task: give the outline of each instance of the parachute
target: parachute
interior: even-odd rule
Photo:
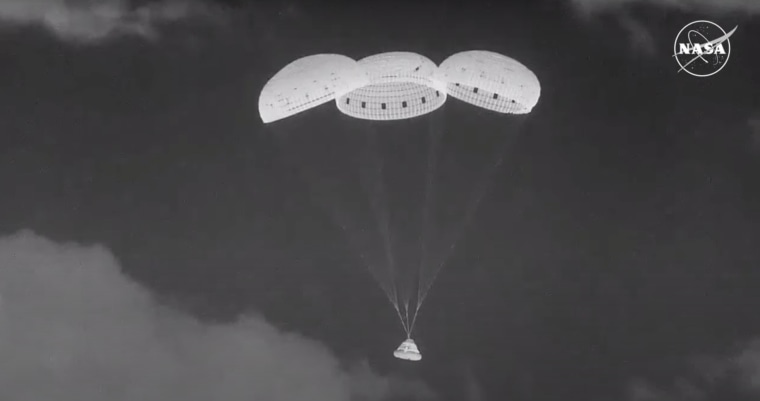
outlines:
[[[368,84],[353,90],[339,97],[336,101],[338,109],[346,115],[360,119],[380,121],[409,119],[433,112],[443,105],[446,99],[446,84],[439,79],[437,65],[422,55],[406,52],[391,52],[365,57],[356,64],[367,73]]]
[[[264,87],[259,98],[259,113],[263,122],[269,123],[292,116],[331,101],[337,97],[358,87],[365,86],[368,82],[366,74],[359,68],[355,60],[345,56],[334,54],[319,54],[301,58],[290,63],[271,78]]]
[[[426,56],[409,52],[392,52],[373,55],[356,61],[348,57],[335,54],[323,54],[305,57],[292,62],[272,77],[262,90],[259,100],[259,113],[265,124],[290,117],[334,100],[337,109],[345,119],[345,131],[366,135],[368,151],[360,157],[362,186],[368,194],[380,241],[374,245],[381,256],[371,257],[358,243],[353,245],[359,256],[392,305],[401,323],[407,338],[394,353],[395,358],[412,361],[421,361],[421,354],[412,337],[417,316],[438,273],[446,263],[465,227],[470,221],[485,193],[487,181],[476,187],[467,203],[462,223],[451,234],[453,239],[431,254],[427,240],[434,198],[434,181],[442,131],[440,119],[447,114],[441,110],[449,96],[483,111],[507,115],[525,115],[532,111],[540,98],[540,84],[534,73],[514,59],[490,51],[464,51],[450,56],[438,66]],[[389,166],[379,154],[381,145],[393,146],[393,155],[409,153],[413,142],[421,137],[416,132],[428,130],[427,161],[425,168],[424,205],[421,210],[422,227],[418,234],[409,229],[414,216],[399,219],[405,235],[419,237],[419,254],[414,262],[399,263],[397,245],[408,245],[410,241],[398,241],[398,232],[392,232],[389,202],[384,176]],[[349,242],[356,242],[362,231],[353,229],[341,206],[333,204],[331,208],[335,223],[345,231]],[[486,177],[502,162],[504,145],[497,147],[495,161],[482,176]],[[412,189],[394,193],[401,196],[412,194]],[[351,135],[352,140],[363,135]],[[304,170],[310,171],[312,166],[305,166]],[[342,170],[352,170],[347,165]]]
[[[501,54],[487,51],[466,51],[452,55],[442,62],[439,68],[441,77],[447,84],[447,90],[450,96],[475,106],[492,111],[505,114],[528,114],[538,102],[540,95],[540,84],[534,73],[517,61]]]

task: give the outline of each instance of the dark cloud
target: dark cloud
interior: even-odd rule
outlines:
[[[134,5],[128,0],[3,0],[0,4],[0,25],[13,27],[34,26],[42,27],[63,40],[80,43],[94,43],[115,37],[128,36],[137,36],[145,38],[154,38],[157,34],[157,29],[162,25],[195,17],[218,18],[220,15],[205,4],[189,0],[164,0]]]
[[[430,391],[422,383],[379,376],[365,364],[348,369],[323,345],[294,333],[282,332],[258,316],[247,316],[229,324],[210,324],[156,303],[148,291],[122,274],[118,263],[105,247],[58,244],[25,231],[0,240],[0,386],[4,400],[57,400],[61,401],[130,400],[154,401],[175,400],[275,401],[280,400],[338,401],[351,399],[376,400],[400,397],[414,399],[431,397]]]

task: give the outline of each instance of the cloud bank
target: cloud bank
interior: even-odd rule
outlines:
[[[584,12],[592,13],[602,11],[612,11],[627,6],[635,4],[644,4],[655,5],[687,11],[702,12],[714,14],[737,13],[745,13],[756,14],[760,13],[760,1],[754,0],[570,0],[570,2]]]
[[[651,382],[641,379],[633,381],[629,388],[629,401],[692,401],[757,399],[760,394],[760,339],[745,344],[736,352],[726,355],[695,358],[688,369],[674,379],[670,385],[656,385]]]
[[[91,43],[122,36],[138,36],[151,39],[157,35],[157,28],[165,24],[203,15],[208,17],[212,14],[211,9],[198,3],[187,0],[166,0],[150,2],[134,7],[129,0],[1,0],[0,5],[0,24],[13,27],[26,26],[37,26],[45,28],[62,40],[81,43]]]
[[[5,401],[38,400],[49,401],[161,401],[170,400],[199,401],[332,401],[430,398],[431,392],[423,384],[378,376],[366,364],[347,371],[325,346],[295,334],[281,332],[259,317],[247,317],[230,324],[210,324],[158,304],[147,290],[123,275],[115,258],[103,247],[55,243],[26,231],[0,239],[0,397]]]

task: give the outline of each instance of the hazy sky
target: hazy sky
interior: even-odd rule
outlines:
[[[692,401],[753,399],[760,388],[760,322],[757,318],[760,250],[757,120],[759,75],[757,1],[589,1],[452,2],[433,7],[415,3],[400,5],[227,2],[13,0],[0,2],[0,234],[0,397],[4,400],[302,400],[395,399]],[[257,115],[258,94],[267,79],[292,60],[312,53],[335,52],[356,58],[391,50],[416,51],[438,63],[453,52],[483,48],[512,56],[530,67],[542,82],[542,98],[508,151],[491,189],[430,294],[417,324],[417,338],[425,358],[412,366],[390,356],[404,335],[394,313],[346,240],[292,166],[288,151],[298,151],[301,165],[347,172],[334,154],[357,155],[349,140],[351,127],[326,106],[308,113],[287,128],[264,127]],[[487,153],[489,134],[518,130],[490,114],[472,112],[451,100],[438,121],[446,132],[444,160],[461,160],[462,168],[442,167],[443,204],[462,191]],[[728,65],[716,76],[701,79],[680,74],[671,56],[674,35],[693,19],[711,19],[728,29],[738,24]],[[406,167],[425,163],[413,139],[388,150],[389,181],[395,165],[396,210],[412,211],[420,182]],[[360,184],[345,185],[345,210],[365,198]],[[409,244],[416,234],[399,224],[398,242]],[[285,145],[275,137],[287,130],[297,145]]]

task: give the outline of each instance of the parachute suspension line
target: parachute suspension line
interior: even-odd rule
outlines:
[[[406,322],[404,318],[403,318],[399,308],[397,304],[394,304],[394,308],[396,311],[401,323],[404,330],[407,335],[407,339],[411,337],[411,330],[407,320]]]
[[[411,327],[410,322],[409,305],[409,301],[408,297],[407,297],[404,302],[404,306],[406,319],[406,326],[408,330],[407,335],[409,337],[411,337]]]
[[[287,151],[288,147],[287,138],[286,140],[284,134],[281,143],[287,160],[294,166],[300,177],[306,184],[312,201],[322,208],[331,219],[343,232],[349,245],[358,257],[371,276],[377,283],[389,301],[395,309],[399,309],[398,302],[394,294],[394,288],[389,286],[377,275],[377,271],[366,255],[357,239],[357,235],[355,235],[349,227],[350,218],[343,213],[340,212],[340,208],[335,206],[328,195],[329,191],[320,190],[316,176],[297,162],[298,158]]]
[[[427,248],[428,236],[430,228],[430,215],[432,210],[435,206],[434,188],[436,173],[438,149],[442,135],[436,127],[432,125],[429,135],[428,158],[427,162],[426,179],[425,198],[423,208],[422,234],[420,241],[420,264],[418,281],[417,286],[417,303],[419,308],[420,301],[421,289],[420,285],[425,282],[423,277],[428,260]]]
[[[410,325],[409,326],[409,330],[410,334],[412,332],[418,316],[420,308],[422,304],[421,302],[418,302],[413,315],[413,318]]]
[[[488,180],[482,179],[475,193],[470,199],[465,215],[459,225],[454,231],[454,238],[449,247],[444,252],[443,256],[440,260],[434,267],[432,271],[432,278],[425,283],[418,302],[421,305],[441,270],[453,253],[466,228],[469,224],[483,198],[484,198],[488,188]],[[489,170],[494,169],[500,165],[502,160],[500,157],[497,162],[490,166]]]
[[[354,236],[343,223],[339,223],[339,225],[343,231],[349,243],[354,249],[373,279],[376,281],[394,308],[398,311],[399,307],[398,301],[395,295],[395,286],[388,287],[377,274],[376,269],[374,269],[374,265],[370,263],[364,252],[362,252]]]
[[[412,314],[412,319],[409,325],[408,324],[410,333],[412,332],[418,315],[424,299],[421,299],[420,294],[420,289],[423,284],[422,281],[422,274],[423,274],[422,270],[426,266],[420,265],[421,270],[416,284],[417,288],[417,293],[416,304],[414,310]]]
[[[431,212],[434,207],[434,186],[435,182],[438,151],[442,135],[436,123],[437,120],[433,119],[430,124],[427,165],[426,172],[426,182],[422,215],[422,223],[420,239],[420,263],[418,269],[416,303],[411,322],[409,325],[410,331],[412,331],[420,308],[423,300],[422,291],[422,286],[425,282],[424,277],[428,261],[428,236],[430,229],[430,216]]]
[[[369,199],[371,208],[382,240],[386,260],[386,264],[390,278],[391,295],[394,301],[394,305],[404,328],[408,332],[408,319],[403,319],[400,309],[400,299],[396,283],[396,273],[395,258],[392,239],[390,229],[390,215],[387,203],[387,195],[385,190],[383,169],[384,169],[383,159],[378,155],[376,139],[376,133],[373,128],[370,128],[367,139],[366,154],[365,159],[371,160],[371,164],[369,171],[363,170],[361,177],[362,179],[362,185]]]
[[[443,256],[436,265],[432,273],[432,278],[425,283],[424,289],[421,294],[418,304],[422,304],[439,273],[448,261],[467,227],[471,221],[481,202],[487,193],[491,179],[493,174],[503,162],[505,151],[518,135],[509,135],[497,148],[494,154],[494,162],[489,165],[480,175],[481,179],[478,184],[469,201],[464,217],[454,232],[454,238],[449,247],[444,252]]]
[[[306,181],[311,189],[311,192],[318,197],[321,202],[319,202],[332,218],[335,223],[341,228],[349,244],[361,261],[372,277],[378,284],[394,307],[398,309],[398,302],[395,295],[395,286],[391,284],[390,286],[382,280],[373,265],[362,249],[357,237],[349,227],[348,223],[350,220],[345,214],[340,212],[340,208],[336,207],[329,207],[330,203],[325,195],[318,190],[318,186],[308,172],[303,172]]]
[[[378,156],[377,152],[373,152],[374,160],[376,167],[375,196],[372,197],[373,203],[373,208],[379,221],[379,227],[383,241],[386,258],[391,275],[394,280],[394,290],[395,292],[396,263],[390,227],[390,214],[388,206],[388,197],[385,189],[384,166],[382,158]],[[377,149],[376,138],[376,134],[373,130],[370,134],[369,142],[373,149]]]

